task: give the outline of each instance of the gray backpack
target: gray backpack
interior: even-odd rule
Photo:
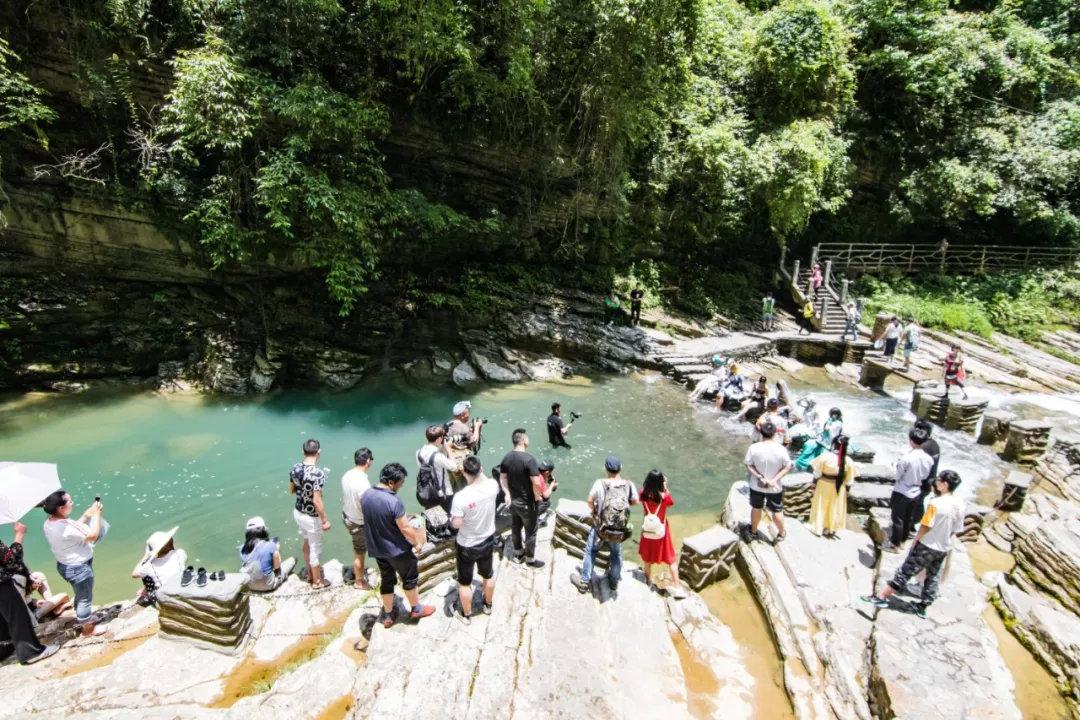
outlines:
[[[630,521],[631,494],[632,490],[629,481],[622,488],[605,479],[603,487],[604,490],[602,504],[597,515],[595,526],[601,540],[609,542],[623,542],[632,535],[632,525]]]

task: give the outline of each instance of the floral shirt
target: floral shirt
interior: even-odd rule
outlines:
[[[314,493],[323,490],[327,476],[327,470],[313,465],[306,465],[302,463],[296,463],[290,471],[290,479],[297,489],[295,507],[297,511],[312,517],[318,517],[318,512],[314,503]]]
[[[15,574],[24,575],[29,575],[23,560],[23,548],[22,544],[17,542],[9,545],[0,540],[0,582],[7,581]]]

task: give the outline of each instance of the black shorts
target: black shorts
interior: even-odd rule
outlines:
[[[403,587],[406,591],[416,588],[418,584],[419,575],[417,557],[411,551],[389,558],[377,558],[376,562],[380,572],[380,594],[392,594],[400,574]]]
[[[478,545],[473,547],[464,547],[455,543],[457,578],[459,584],[465,586],[471,585],[473,579],[474,565],[481,578],[490,579],[493,574],[494,535]]]
[[[750,504],[753,509],[759,509],[767,508],[770,512],[779,513],[783,511],[783,491],[771,493],[760,492],[750,488]]]

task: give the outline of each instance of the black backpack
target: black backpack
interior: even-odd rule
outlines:
[[[442,500],[442,488],[437,476],[434,465],[434,451],[429,457],[427,462],[421,461],[419,450],[416,457],[420,465],[416,478],[416,498],[419,504],[425,509],[440,505]]]

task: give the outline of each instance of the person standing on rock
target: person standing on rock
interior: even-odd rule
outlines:
[[[782,542],[786,537],[783,516],[783,490],[782,479],[791,469],[793,464],[786,449],[776,438],[777,434],[776,428],[771,422],[765,421],[758,429],[762,437],[761,441],[752,444],[748,449],[743,462],[747,466],[751,511],[750,540],[760,540],[765,538],[758,532],[763,510],[768,509],[778,532],[773,543]]]
[[[907,540],[914,528],[914,520],[922,512],[918,505],[923,482],[930,474],[934,461],[922,448],[928,437],[927,433],[920,429],[912,429],[909,433],[909,451],[896,462],[896,478],[890,500],[891,520],[890,543],[885,549],[890,552],[898,552],[901,545]]]
[[[965,377],[964,360],[960,346],[957,344],[952,344],[949,354],[948,352],[943,361],[943,366],[945,387],[945,391],[942,397],[948,398],[951,386],[955,385],[959,387],[965,400],[968,398],[964,384]]]
[[[453,442],[466,447],[474,453],[478,452],[482,441],[482,430],[484,422],[483,418],[478,418],[470,424],[471,409],[472,405],[470,401],[458,401],[452,408],[453,417],[446,427],[446,435]]]
[[[32,664],[49,657],[58,651],[59,645],[44,646],[38,640],[34,629],[35,621],[23,595],[16,586],[13,576],[18,575],[30,576],[23,561],[23,543],[27,526],[15,521],[13,542],[9,545],[0,540],[0,663],[14,653],[22,664]]]
[[[858,326],[860,318],[860,314],[854,302],[849,302],[845,311],[845,329],[841,336],[841,340],[846,340],[850,333],[852,341],[858,341],[859,335]]]
[[[762,299],[762,329],[765,331],[770,331],[774,329],[775,323],[775,299],[771,291],[768,291]]]
[[[452,481],[453,475],[457,470],[457,463],[446,453],[446,442],[447,432],[444,427],[437,425],[430,425],[425,432],[425,438],[428,442],[418,450],[415,457],[418,467],[422,469],[429,468],[437,490],[437,496],[428,501],[421,498],[421,504],[426,508],[433,502],[437,500],[439,505],[448,513],[451,506],[454,490]]]
[[[298,528],[299,534],[303,540],[303,552],[309,571],[308,580],[314,589],[328,587],[330,583],[323,578],[320,558],[323,542],[323,533],[331,527],[325,511],[323,499],[323,490],[330,470],[317,465],[321,455],[321,446],[317,439],[307,439],[303,445],[303,460],[292,467],[289,476],[289,492],[296,495],[293,516]]]
[[[71,495],[61,489],[50,494],[41,504],[48,517],[44,524],[44,534],[56,561],[58,574],[73,586],[76,619],[82,626],[83,636],[98,636],[106,633],[106,626],[94,623],[92,607],[94,583],[93,557],[96,544],[105,538],[109,526],[102,517],[103,507],[98,499],[76,520],[70,518],[74,505]]]
[[[640,318],[642,305],[642,301],[644,294],[643,290],[638,285],[630,292],[631,306],[631,318],[630,316],[631,325],[636,326],[640,325]]]
[[[807,299],[801,310],[798,335],[807,334],[812,334],[813,330],[813,319],[815,315],[814,307],[811,300]]]
[[[653,468],[645,478],[640,493],[640,500],[646,519],[643,523],[641,537],[639,543],[639,555],[644,565],[644,574],[647,586],[655,588],[652,578],[653,567],[658,564],[668,565],[672,580],[669,591],[674,598],[682,598],[686,596],[679,577],[676,555],[670,525],[667,519],[667,509],[676,503],[669,491],[667,477],[659,470]],[[653,515],[657,520],[651,521],[647,519]],[[660,528],[659,535],[655,529]]]
[[[398,494],[408,475],[401,463],[389,463],[381,469],[378,483],[360,497],[369,554],[376,560],[380,575],[380,593],[382,604],[379,620],[387,629],[396,622],[395,586],[400,575],[406,599],[410,605],[409,620],[415,622],[434,613],[434,607],[420,603],[418,591],[419,577],[417,554],[423,548],[425,533],[421,528],[414,528],[405,514],[404,506]]]
[[[634,484],[621,476],[621,461],[616,455],[609,455],[605,461],[606,479],[598,479],[594,484],[587,498],[587,504],[592,512],[593,522],[585,545],[580,575],[573,577],[572,582],[582,594],[591,588],[591,580],[594,563],[602,544],[606,545],[609,551],[608,568],[606,579],[612,593],[616,592],[621,578],[622,555],[621,550],[622,544],[632,533],[630,518],[630,508],[640,500]]]
[[[928,421],[920,418],[915,420],[913,427],[926,433],[927,439],[921,447],[933,460],[933,464],[921,487],[920,500],[918,506],[920,514],[926,498],[932,490],[933,479],[937,477],[940,462],[941,450],[939,443],[932,436],[932,424]]]
[[[900,340],[902,329],[899,318],[894,315],[891,319],[884,332],[884,341],[883,358],[888,359],[890,368],[892,364],[895,356],[895,352]]]
[[[483,614],[490,614],[495,584],[494,578],[495,518],[497,497],[499,493],[499,483],[484,475],[480,461],[472,454],[463,459],[463,472],[468,484],[455,495],[450,513],[451,523],[457,531],[455,547],[456,555],[456,569],[459,592],[460,619],[468,625],[472,611],[473,589],[472,585],[474,568],[483,580]]]
[[[527,451],[529,440],[526,429],[516,428],[511,435],[513,449],[504,456],[500,463],[501,475],[510,498],[512,520],[511,525],[511,537],[514,550],[513,562],[535,568],[542,567],[544,563],[535,558],[539,502],[550,497],[550,487],[545,498],[544,483],[536,458]]]
[[[921,335],[921,330],[917,322],[914,317],[909,317],[908,322],[903,331],[902,336],[902,349],[904,360],[903,370],[906,372],[910,370],[911,356],[918,348]]]
[[[363,515],[361,505],[362,496],[372,486],[367,473],[373,463],[373,452],[365,447],[357,450],[354,454],[354,467],[343,474],[341,481],[342,487],[342,513],[344,525],[350,536],[354,556],[353,560],[354,588],[366,591],[372,590],[366,578],[365,560],[367,552],[366,535],[363,525]]]
[[[822,269],[820,263],[815,262],[812,267],[811,272],[810,284],[813,297],[815,301],[818,300],[824,281]]]
[[[915,607],[915,614],[921,618],[926,618],[927,607],[937,598],[941,571],[950,550],[953,536],[962,531],[964,518],[964,504],[954,493],[962,481],[955,471],[947,470],[941,472],[933,482],[934,496],[923,514],[917,534],[910,550],[901,567],[880,593],[862,597],[863,600],[879,608],[889,607],[888,598],[898,592],[906,592],[908,581],[922,571],[927,573],[922,587],[921,600]]]
[[[847,515],[847,493],[856,475],[855,465],[847,459],[848,440],[847,436],[841,435],[834,439],[831,452],[820,455],[812,461],[810,466],[815,479],[815,487],[810,509],[809,526],[813,533],[829,538],[835,537],[836,532],[845,527]]]
[[[621,313],[621,302],[615,290],[613,288],[604,298],[605,315],[606,325],[613,326]]]

